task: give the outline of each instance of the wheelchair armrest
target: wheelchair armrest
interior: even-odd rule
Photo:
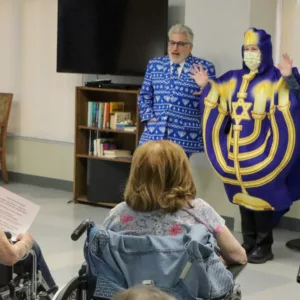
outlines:
[[[237,277],[246,266],[248,264],[232,264],[227,266],[228,272],[229,270],[232,274],[234,279],[238,278]]]

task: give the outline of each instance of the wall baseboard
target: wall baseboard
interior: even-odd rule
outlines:
[[[233,231],[234,229],[234,219],[233,217],[221,216],[225,221],[225,223],[229,230]]]
[[[24,174],[15,172],[8,172],[8,176],[9,182],[23,183],[47,188],[59,189],[61,190],[73,192],[73,182],[71,181],[56,179],[45,177],[33,175]],[[2,175],[0,170],[0,176]]]
[[[284,229],[297,232],[300,232],[300,219],[293,218],[291,217],[286,217],[284,215],[280,222],[278,226],[276,227],[279,228]]]
[[[276,228],[278,228],[292,231],[296,232],[300,232],[300,219],[298,219],[290,217],[283,216],[279,224]],[[233,217],[222,216],[226,223],[226,225],[232,232],[234,228],[234,223],[235,221]],[[299,237],[300,239],[300,236]]]

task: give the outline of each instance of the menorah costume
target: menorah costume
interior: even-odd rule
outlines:
[[[210,81],[203,91],[200,100],[203,117],[203,137],[207,155],[213,167],[224,183],[226,192],[231,202],[240,205],[244,243],[245,249],[250,253],[259,248],[258,258],[262,258],[266,253],[270,254],[273,241],[272,230],[280,218],[289,208],[294,201],[300,199],[300,91],[299,87],[300,77],[297,69],[293,67],[291,76],[283,78],[280,72],[273,64],[271,37],[265,31],[252,28],[245,33],[243,52],[246,45],[257,45],[261,52],[261,63],[256,71],[250,71],[244,63],[242,69],[229,71],[215,81]]]
[[[199,87],[193,79],[188,75],[191,74],[190,68],[195,64],[201,63],[208,72],[210,78],[215,78],[215,70],[213,64],[203,59],[196,58],[190,54],[182,64],[182,70],[180,74],[178,73],[179,64],[172,64],[169,56],[158,57],[149,61],[143,85],[140,94],[138,102],[139,106],[139,112],[141,120],[145,125],[144,131],[139,142],[140,145],[150,140],[161,140],[166,139],[174,142],[180,145],[185,151],[188,156],[197,152],[203,152],[204,148],[202,139],[201,126],[201,118],[198,97],[192,94],[199,91]],[[152,120],[154,117],[156,121]]]

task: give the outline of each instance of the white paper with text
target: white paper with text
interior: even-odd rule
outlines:
[[[0,186],[0,228],[11,233],[13,238],[14,239],[18,234],[27,232],[32,224],[38,213],[40,208],[40,206],[24,198],[5,189]]]

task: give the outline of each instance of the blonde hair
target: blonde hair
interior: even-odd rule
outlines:
[[[163,140],[161,141],[150,141],[137,148],[134,154],[128,182],[125,190],[124,197],[126,202],[134,211],[147,212],[160,209],[165,213],[172,213],[177,211],[187,204],[192,207],[190,201],[196,198],[196,190],[191,171],[188,159],[183,149],[178,145],[170,141]]]
[[[113,300],[174,300],[176,299],[172,297],[158,289],[154,287],[150,286],[139,285],[139,286],[134,287],[119,293],[115,295],[112,299]]]

